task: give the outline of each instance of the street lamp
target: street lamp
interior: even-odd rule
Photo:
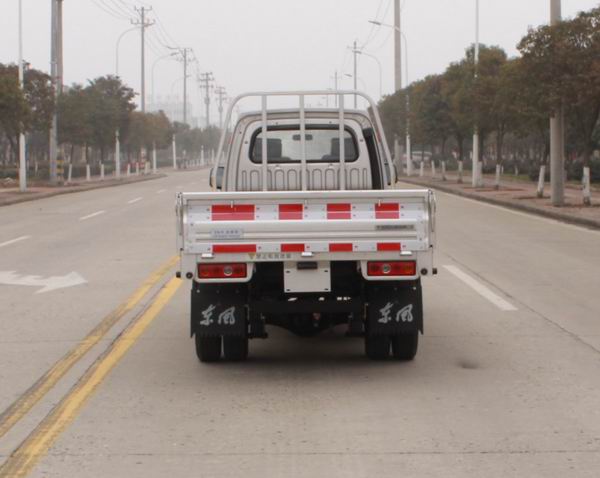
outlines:
[[[375,56],[371,54],[367,53],[362,50],[358,49],[354,50],[352,50],[354,53],[366,56],[370,58],[371,58],[377,62],[379,70],[379,96],[383,98],[383,89],[382,85],[383,77],[382,65],[379,59]]]
[[[19,130],[19,187],[21,192],[25,192],[27,188],[25,146],[25,136],[22,130],[23,126],[21,124]],[[18,53],[18,74],[20,89],[24,89],[23,51],[23,41],[22,0],[19,0],[18,9],[19,34]]]
[[[133,27],[121,33],[117,40],[115,49],[116,51],[116,58],[115,69],[116,75],[118,78],[119,74],[119,53],[120,43],[123,38],[126,34],[135,30],[137,30],[137,27]]]
[[[358,81],[361,83],[361,87],[362,87],[364,91],[367,91],[366,83],[363,78],[359,77],[356,77],[356,81]],[[355,78],[353,74],[347,73],[345,73],[344,76],[350,78]]]
[[[402,36],[404,40],[405,54],[406,59],[405,64],[406,97],[406,146],[407,176],[412,176],[412,154],[410,128],[410,115],[411,111],[410,102],[409,62],[408,49],[408,42],[406,36],[398,26],[374,20],[370,20],[369,23],[382,27],[392,28]]]
[[[160,61],[168,58],[171,57],[177,56],[178,52],[171,52],[173,53],[169,53],[157,58],[153,63],[151,70],[151,92],[152,104],[154,108],[155,106],[155,69],[157,65]]]
[[[479,159],[480,155],[480,149],[478,125],[477,120],[474,126],[473,145],[472,172],[472,187],[479,187],[483,186],[482,178],[482,174],[480,174],[480,163]],[[475,34],[476,38],[475,41],[474,58],[475,80],[476,82],[478,78],[478,71],[480,47],[479,36],[479,21],[480,17],[479,12],[479,0],[475,0],[475,12],[476,16],[475,27]]]

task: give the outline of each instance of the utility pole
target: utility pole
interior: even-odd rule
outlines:
[[[19,141],[19,187],[21,192],[25,192],[27,188],[27,174],[25,148],[25,135],[20,124]],[[20,88],[22,92],[24,88],[23,52],[23,27],[22,0],[19,0],[18,9],[18,26],[19,30],[18,51],[18,72]]]
[[[394,0],[395,8],[395,19],[394,23],[395,39],[394,46],[395,44],[395,91],[397,92],[402,89],[402,43],[401,20],[401,0]]]
[[[183,65],[184,70],[183,71],[184,75],[183,80],[183,123],[188,124],[187,118],[188,114],[187,115],[188,99],[187,101],[188,93],[188,85],[187,81],[188,79],[188,75],[189,53],[193,53],[193,48],[178,48],[178,52],[181,54]]]
[[[474,124],[472,164],[472,187],[477,187],[481,185],[480,182],[481,180],[479,172],[479,163],[480,151],[478,124]],[[479,0],[475,0],[476,6],[476,37],[474,55],[475,77],[475,83],[477,83],[478,76],[479,56],[480,45],[479,40]]]
[[[355,40],[353,45],[354,65],[354,72],[353,76],[354,80],[354,90],[357,91],[358,89],[358,64],[357,66],[358,58],[358,52],[357,41]],[[354,95],[354,107],[356,110],[358,106],[357,101],[357,95]]]
[[[550,150],[551,196],[552,205],[558,207],[564,206],[564,151],[565,147],[564,136],[564,111],[561,105],[561,107],[550,120]],[[562,20],[561,4],[561,0],[550,0],[551,14],[551,25],[556,25]]]
[[[146,84],[145,78],[146,74],[145,61],[145,29],[155,24],[154,21],[150,21],[146,19],[146,14],[150,11],[152,11],[152,7],[135,7],[136,12],[140,14],[140,19],[135,21],[132,20],[132,24],[140,27],[141,35],[141,109],[144,114],[146,111]]]
[[[227,95],[226,89],[224,87],[220,86],[215,89],[215,92],[218,98],[218,102],[219,120],[220,129],[223,130],[223,105],[226,99]]]
[[[56,105],[58,97],[62,89],[62,10],[62,0],[51,0],[51,77],[54,88],[54,100]],[[59,154],[58,149],[57,127],[58,123],[57,113],[57,109],[55,108],[50,130],[49,145],[49,177],[51,185],[55,185],[59,183],[58,171],[58,158]]]
[[[205,95],[206,117],[206,127],[210,126],[210,89],[214,80],[213,74],[212,72],[208,72],[199,75],[200,88],[205,90]]]

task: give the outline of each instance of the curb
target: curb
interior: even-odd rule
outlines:
[[[48,198],[61,195],[83,192],[97,189],[101,189],[148,181],[167,177],[167,174],[158,174],[156,175],[148,176],[132,179],[108,180],[103,183],[96,183],[88,185],[74,186],[70,188],[62,189],[55,191],[51,191],[40,193],[33,193],[29,196],[16,197],[14,198],[3,200],[0,197],[0,207],[6,206]]]
[[[592,219],[581,218],[558,212],[550,211],[534,206],[516,203],[499,199],[487,197],[463,191],[457,190],[451,187],[412,180],[403,177],[398,181],[410,184],[427,187],[458,196],[518,211],[532,214],[567,223],[585,227],[591,229],[600,230],[600,222]]]

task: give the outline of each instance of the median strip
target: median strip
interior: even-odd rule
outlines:
[[[77,362],[99,342],[120,319],[135,308],[151,289],[165,277],[177,263],[179,256],[174,256],[167,261],[151,274],[137,290],[123,303],[100,322],[82,341],[59,360],[23,394],[0,415],[0,439],[39,402]]]
[[[73,388],[59,403],[53,410],[34,430],[29,436],[10,456],[0,468],[0,478],[26,477],[45,455],[61,434],[77,416],[92,395],[155,319],[162,310],[170,301],[182,283],[181,279],[172,278],[158,294],[150,307],[131,324],[124,333],[117,338],[101,358],[84,374]]]

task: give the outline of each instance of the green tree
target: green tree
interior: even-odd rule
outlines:
[[[24,91],[21,90],[18,81],[18,70],[16,65],[0,65],[0,132],[5,136],[14,152],[16,152],[19,134],[37,131],[45,131],[49,129],[54,111],[54,93],[49,76],[39,70],[27,69],[24,75]]]
[[[572,20],[562,22],[554,26],[544,26],[531,31],[523,38],[518,47],[523,57],[522,65],[525,73],[540,92],[535,97],[538,101],[538,109],[549,114],[555,114],[563,107],[575,140],[578,151],[582,156],[584,165],[589,167],[594,145],[594,135],[600,116],[600,7],[590,11],[582,13]]]

